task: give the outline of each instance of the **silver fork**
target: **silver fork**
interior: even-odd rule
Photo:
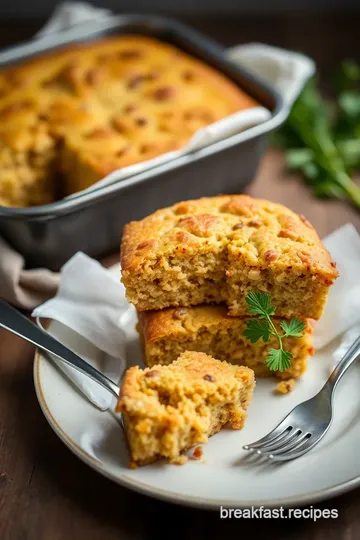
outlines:
[[[242,448],[274,461],[287,461],[300,457],[317,445],[330,428],[333,416],[333,398],[335,390],[341,378],[348,369],[360,356],[360,336],[359,336],[332,372],[328,380],[318,394],[298,405],[268,434],[255,442],[246,445]]]
[[[46,353],[50,353],[74,368],[78,371],[89,377],[111,393],[114,397],[119,398],[120,392],[120,387],[107,377],[72,351],[62,344],[49,334],[34,324],[25,316],[5,302],[0,299],[0,328],[3,328],[13,333],[27,341],[35,345]]]

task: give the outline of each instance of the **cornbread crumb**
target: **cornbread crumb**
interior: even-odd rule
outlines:
[[[181,455],[173,458],[171,458],[170,463],[176,465],[181,465],[185,464],[188,460],[188,457],[185,455]]]
[[[121,247],[122,281],[125,287],[128,300],[133,303],[138,311],[159,310],[169,307],[187,307],[204,304],[226,303],[231,316],[248,316],[248,308],[245,298],[249,291],[259,291],[269,293],[278,316],[319,319],[324,309],[329,288],[338,276],[334,262],[312,226],[301,217],[282,205],[244,195],[233,195],[186,201],[158,211],[140,221],[127,224],[124,229]]]
[[[193,450],[193,452],[191,455],[191,459],[194,460],[199,460],[201,459],[203,455],[203,451],[202,447],[198,446]]]
[[[281,394],[287,394],[293,391],[296,382],[294,378],[286,380],[284,380],[278,383],[276,387],[276,393]]]
[[[242,429],[246,418],[246,411],[251,400],[255,382],[253,371],[246,367],[235,366],[215,359],[203,353],[186,351],[169,366],[158,365],[151,369],[141,370],[137,365],[128,369],[123,380],[120,397],[115,411],[122,413],[130,454],[130,467],[146,465],[164,457],[169,463],[183,464],[187,458],[183,453],[198,444],[206,443],[209,437],[217,432],[228,423],[235,429]],[[155,376],[148,376],[155,372]]]
[[[308,357],[315,352],[311,342],[312,328],[309,320],[305,320],[306,328],[302,338],[290,337],[284,339],[284,348],[293,354],[290,368],[282,372],[270,371],[266,363],[266,358],[270,347],[278,348],[277,338],[271,335],[269,341],[265,344],[262,339],[255,343],[251,343],[243,334],[249,317],[232,317],[228,315],[226,305],[204,305],[190,308],[169,308],[158,311],[138,312],[138,330],[140,334],[144,349],[146,365],[150,367],[157,364],[168,365],[186,350],[199,351],[236,365],[244,365],[252,369],[256,376],[276,376],[281,379],[298,378],[306,371]],[[277,330],[281,331],[279,318],[273,318]],[[182,316],[178,316],[181,309]]]

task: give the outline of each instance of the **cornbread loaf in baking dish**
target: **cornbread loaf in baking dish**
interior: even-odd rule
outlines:
[[[174,46],[152,38],[135,35],[123,35],[83,45],[74,45],[0,71],[0,206],[25,207],[44,204],[87,188],[114,170],[147,160],[169,151],[182,148],[197,130],[240,110],[257,105],[255,101],[224,75]]]
[[[284,371],[270,371],[266,362],[266,358],[271,347],[278,348],[277,337],[271,335],[267,344],[261,340],[252,344],[243,334],[249,317],[231,317],[227,315],[227,308],[223,305],[212,306],[204,305],[190,308],[168,308],[158,311],[150,311],[138,312],[138,328],[144,348],[145,363],[150,367],[157,364],[167,365],[174,361],[181,353],[187,350],[200,351],[220,359],[238,365],[244,365],[252,369],[257,377],[276,376],[282,379],[298,378],[304,373],[307,367],[308,356],[313,354],[314,350],[311,341],[312,329],[310,321],[306,321],[306,329],[302,338],[290,337],[285,338],[283,345],[285,350],[292,353],[291,367]],[[280,333],[280,320],[273,318],[275,325]]]
[[[128,369],[123,380],[117,411],[122,413],[131,457],[130,466],[135,467],[147,464],[162,458],[174,463],[182,464],[186,461],[185,451],[200,443],[206,443],[209,437],[217,432],[229,422],[234,429],[241,429],[244,425],[247,409],[251,400],[255,382],[253,371],[249,368],[236,366],[215,359],[202,353],[186,351],[169,366],[156,366],[142,370],[137,366]]]
[[[226,303],[231,316],[248,316],[248,307],[244,298],[249,291],[262,291],[270,294],[277,316],[319,319],[323,311],[329,288],[337,277],[338,273],[329,253],[308,221],[282,205],[244,195],[205,198],[183,202],[158,211],[140,221],[128,223],[124,228],[121,247],[122,281],[126,289],[127,298],[139,311],[160,309],[179,306],[185,307],[210,303]]]

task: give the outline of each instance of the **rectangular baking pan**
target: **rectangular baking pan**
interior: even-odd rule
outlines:
[[[57,271],[76,251],[81,251],[95,258],[99,258],[118,250],[124,224],[132,220],[137,220],[158,209],[182,200],[222,194],[241,193],[255,176],[264,148],[266,135],[281,124],[288,116],[288,109],[275,90],[226,59],[225,51],[221,46],[188,27],[173,20],[156,16],[123,15],[111,17],[100,22],[81,24],[74,28],[9,48],[0,53],[0,68],[55,50],[70,44],[90,42],[100,38],[127,33],[133,33],[150,36],[169,42],[204,61],[225,74],[272,112],[270,120],[207,147],[130,177],[117,183],[47,205],[22,209],[0,207],[0,234],[24,256],[27,268],[44,267]]]

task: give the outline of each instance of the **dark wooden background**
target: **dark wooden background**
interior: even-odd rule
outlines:
[[[36,401],[32,377],[33,348],[0,329],[0,540],[111,540],[194,539],[205,538],[255,538],[259,536],[267,540],[307,539],[312,540],[358,540],[360,536],[360,489],[315,506],[321,508],[338,508],[339,519],[321,519],[316,522],[304,519],[276,520],[220,520],[218,512],[188,509],[150,499],[122,488],[103,478],[79,461],[58,439],[47,424]],[[301,51],[311,55],[318,65],[324,90],[328,89],[333,70],[342,59],[352,57],[360,59],[359,15],[355,13],[330,15],[286,15],[186,20],[226,45],[254,41],[258,41]],[[360,213],[348,205],[334,201],[324,202],[315,200],[309,191],[296,176],[289,176],[284,171],[281,152],[269,150],[262,163],[259,173],[249,189],[251,194],[284,203],[307,216],[322,236],[351,220],[360,232]],[[41,21],[25,22],[8,21],[0,23],[0,47],[25,39],[40,27]]]

